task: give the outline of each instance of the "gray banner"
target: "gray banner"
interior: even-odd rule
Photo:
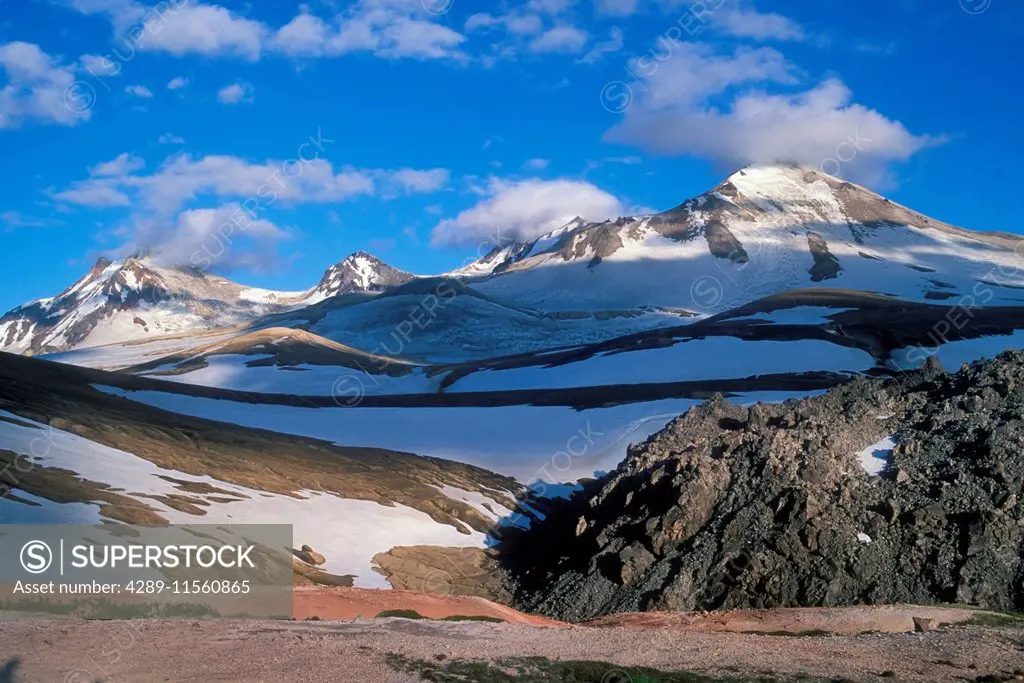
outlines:
[[[95,525],[0,525],[0,619],[52,616],[104,619],[170,618],[292,618],[292,527],[288,525],[174,525],[156,526],[101,524]]]

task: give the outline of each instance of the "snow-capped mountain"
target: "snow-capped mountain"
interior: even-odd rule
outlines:
[[[587,343],[721,313],[780,292],[817,287],[881,294],[918,302],[969,302],[970,306],[1019,305],[1024,278],[1017,253],[1024,238],[1012,234],[972,232],[930,219],[864,188],[813,169],[776,165],[744,168],[713,189],[666,212],[596,223],[577,218],[535,241],[500,244],[480,260],[443,276],[460,280],[473,296],[447,297],[429,312],[430,329],[407,339],[392,340],[394,329],[408,324],[409,310],[421,304],[424,296],[400,286],[416,278],[360,251],[329,268],[318,284],[305,292],[285,293],[252,289],[197,271],[157,268],[135,258],[119,263],[100,262],[87,276],[57,297],[28,303],[0,319],[0,349],[18,352],[55,351],[260,320],[260,316],[298,309],[356,291],[379,295],[328,309],[314,308],[271,323],[296,326],[364,351],[381,352],[381,345],[433,359],[485,358],[494,355],[499,341],[504,352],[524,352],[552,346]]]
[[[157,267],[135,257],[113,262],[102,257],[85,276],[57,296],[30,302],[11,311],[0,319],[0,350],[35,353],[78,347],[90,346],[186,331],[231,325],[286,308],[301,301],[303,293],[279,292],[245,287],[223,278],[195,269]]]
[[[719,312],[777,292],[811,286],[852,289],[893,295],[912,300],[946,300],[975,295],[979,282],[991,290],[983,303],[1017,301],[1024,277],[1016,252],[1023,238],[1012,234],[972,232],[936,221],[859,186],[810,168],[778,165],[742,169],[715,188],[664,213],[596,223],[577,220],[532,242],[503,245],[459,273],[476,278],[473,287],[487,296],[547,311],[632,309],[642,305],[681,308],[703,313]]]
[[[306,299],[309,304],[315,303],[334,296],[360,291],[375,292],[403,284],[413,279],[414,275],[394,268],[372,255],[364,251],[357,251],[328,269],[321,280]]]
[[[306,291],[284,292],[248,287],[198,269],[155,266],[146,259],[132,257],[118,262],[101,258],[85,276],[57,296],[33,301],[16,308],[0,318],[0,350],[18,353],[44,353],[223,327],[254,321],[264,316],[310,305],[335,295],[359,291],[377,292],[390,286],[403,283],[414,277],[387,265],[366,252],[357,252],[328,269],[318,285]]]

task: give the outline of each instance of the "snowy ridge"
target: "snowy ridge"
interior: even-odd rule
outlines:
[[[221,277],[192,268],[172,268],[156,266],[144,259],[134,257],[118,261],[100,259],[86,275],[57,296],[33,301],[17,308],[0,318],[0,351],[43,353],[90,347],[185,332],[195,332],[253,322],[261,317],[311,305],[336,295],[360,291],[376,292],[410,280],[413,276],[393,268],[364,252],[358,252],[330,268],[316,287],[303,292],[283,292],[243,286]]]

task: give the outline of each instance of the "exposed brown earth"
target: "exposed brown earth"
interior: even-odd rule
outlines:
[[[404,360],[379,356],[346,346],[300,329],[273,327],[243,334],[226,341],[218,341],[159,358],[149,362],[125,368],[123,372],[140,373],[154,370],[165,365],[175,365],[173,369],[157,371],[151,374],[179,374],[206,366],[208,357],[220,355],[264,355],[270,358],[250,361],[248,365],[316,365],[335,366],[361,370],[365,372],[379,372],[398,376],[406,373],[414,366]]]
[[[506,604],[511,602],[512,596],[505,588],[497,556],[493,550],[470,547],[460,548],[433,546],[406,546],[393,548],[386,552],[377,554],[373,558],[376,570],[385,576],[392,587],[426,593],[453,596],[478,596]]]
[[[1024,631],[1007,628],[957,627],[928,632],[795,637],[702,630],[657,627],[616,626],[563,628],[528,624],[359,619],[354,621],[238,622],[173,620],[122,622],[41,621],[0,622],[0,667],[7,661],[13,683],[121,681],[163,681],[174,683],[306,681],[312,683],[360,681],[411,682],[421,678],[397,671],[386,662],[394,653],[419,661],[491,660],[515,657],[602,661],[621,666],[643,665],[665,671],[698,671],[712,677],[763,677],[778,681],[904,681],[939,683],[970,680],[1014,680],[1014,672],[1024,668]],[[842,620],[845,610],[833,610],[833,622]],[[352,609],[339,601],[339,612]]]
[[[421,592],[406,590],[383,590],[352,588],[296,588],[293,615],[298,620],[306,620],[313,617],[326,621],[369,619],[387,611],[398,610],[415,612],[428,619],[442,619],[458,616],[486,617],[510,623],[565,627],[569,625],[538,615],[530,615],[486,599],[474,596],[430,595]]]

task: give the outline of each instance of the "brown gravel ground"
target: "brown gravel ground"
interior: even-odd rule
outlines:
[[[641,665],[667,670],[698,670],[712,675],[773,674],[783,680],[826,677],[849,681],[915,681],[937,683],[948,681],[1013,680],[1014,671],[1024,671],[1024,629],[958,626],[924,633],[884,633],[838,636],[788,636],[685,630],[663,626],[548,627],[524,624],[379,619],[351,621],[196,621],[100,622],[23,620],[0,622],[0,664],[21,660],[12,677],[0,672],[2,683],[182,682],[328,682],[345,681],[402,682],[416,680],[387,668],[383,657],[392,652],[416,659],[488,659],[523,656],[614,662],[622,666]]]

